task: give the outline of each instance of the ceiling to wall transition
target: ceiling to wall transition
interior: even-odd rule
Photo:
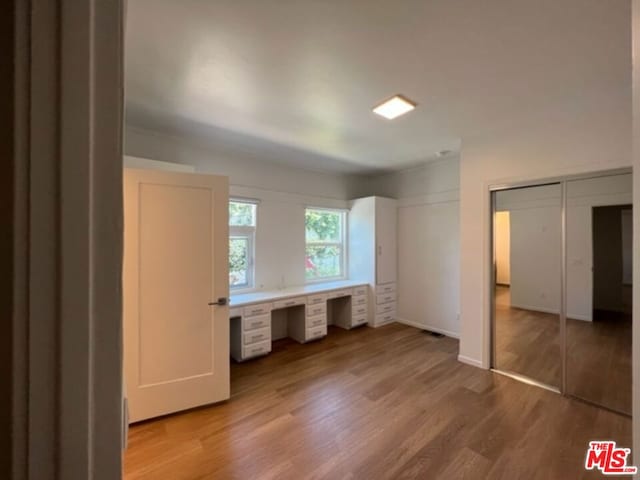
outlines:
[[[629,0],[404,0],[393,2],[386,0],[128,0],[126,20],[126,93],[127,125],[171,134],[188,136],[299,167],[347,173],[367,173],[405,168],[434,158],[440,150],[458,151],[463,141],[506,130],[533,117],[545,122],[545,112],[559,108],[580,114],[582,101],[603,102],[630,89],[631,75]],[[398,92],[418,103],[417,109],[391,122],[372,113],[372,107]]]

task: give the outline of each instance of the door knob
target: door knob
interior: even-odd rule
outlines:
[[[229,300],[225,297],[221,297],[215,302],[211,302],[207,304],[210,306],[217,305],[222,306],[227,305],[228,301]]]

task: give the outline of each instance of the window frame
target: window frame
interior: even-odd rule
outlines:
[[[348,278],[348,218],[349,210],[345,208],[318,207],[310,205],[306,205],[304,211],[305,218],[304,241],[304,272],[305,284],[325,283],[335,281],[344,280]],[[311,279],[307,278],[306,269],[306,260],[307,254],[306,250],[308,245],[339,246],[342,252],[340,266],[341,274],[337,276],[313,278]],[[340,214],[341,220],[341,242],[307,242],[306,235],[306,214],[308,210],[331,212]]]
[[[254,221],[255,225],[249,226],[228,225],[229,231],[229,243],[233,237],[247,238],[247,261],[248,263],[246,277],[246,283],[241,285],[232,285],[229,283],[229,291],[235,294],[245,292],[249,292],[255,290],[255,266],[256,236],[258,225],[258,210],[259,202],[254,199],[235,197],[229,197],[229,204],[234,203],[240,203],[253,205],[255,209]]]

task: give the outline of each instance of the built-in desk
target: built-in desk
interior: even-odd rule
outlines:
[[[271,291],[264,291],[235,295],[230,297],[231,345],[231,355],[235,360],[240,361],[267,354],[271,351],[272,340],[289,336],[301,343],[319,339],[327,335],[327,325],[335,325],[347,329],[367,324],[368,287],[366,283],[351,281],[332,282],[312,284]]]

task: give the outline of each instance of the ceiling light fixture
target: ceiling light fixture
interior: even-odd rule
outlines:
[[[396,95],[373,108],[373,112],[388,119],[394,119],[414,109],[417,104],[406,98],[400,95]]]

